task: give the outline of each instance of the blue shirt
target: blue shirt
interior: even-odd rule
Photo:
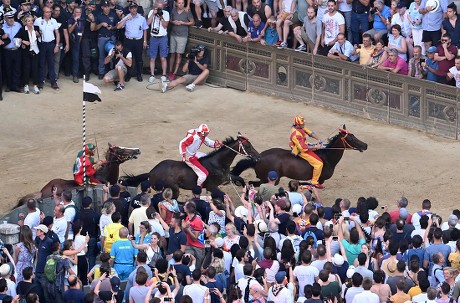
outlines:
[[[170,237],[169,238],[167,253],[168,255],[173,253],[181,248],[181,245],[186,245],[187,240],[186,237],[185,232],[181,230],[177,233],[175,233],[173,228],[170,228],[169,233]]]
[[[96,19],[95,21],[98,25],[104,22],[111,26],[115,29],[115,27],[118,23],[119,19],[115,12],[111,11],[110,10],[108,15],[105,15],[102,11],[101,13],[96,15]],[[98,36],[101,37],[109,37],[113,36],[115,32],[113,30],[109,30],[105,27],[101,27],[98,31]]]
[[[447,12],[447,4],[448,6],[447,0],[439,0],[439,6],[433,11],[431,11],[425,14],[422,21],[422,26],[423,30],[428,31],[437,31],[441,29],[441,25],[443,20],[443,14]],[[428,0],[422,0],[420,7],[420,10],[425,8]]]
[[[146,20],[142,15],[138,14],[135,14],[137,15],[130,20],[127,20],[123,27],[124,29],[125,27],[125,37],[129,38],[130,39],[139,39],[143,37],[143,31],[148,29],[148,26]],[[133,16],[130,14],[126,16],[120,21],[120,22],[126,19],[130,16]]]
[[[276,30],[276,28],[271,28],[270,26],[268,27],[267,27],[264,38],[268,46],[269,45],[274,45],[279,39],[278,34]]]
[[[135,249],[132,245],[130,241],[127,239],[119,239],[113,243],[110,253],[112,259],[113,257],[114,261],[114,264],[125,264],[125,265],[129,264],[133,265],[135,253]]]
[[[255,27],[253,21],[250,21],[249,24],[248,28],[248,32],[250,33],[251,38],[255,39],[259,37],[261,33],[265,26],[265,23],[261,21],[258,27]]]
[[[331,51],[333,50],[337,50],[339,53],[344,55],[350,59],[351,61],[352,53],[354,49],[353,45],[348,41],[346,40],[343,45],[340,45],[338,41],[337,41],[331,49]]]
[[[6,34],[7,34],[11,41],[11,42],[3,47],[6,49],[12,49],[17,48],[13,41],[14,38],[21,28],[22,27],[19,22],[14,22],[14,23],[11,27],[7,24],[6,20],[5,23],[3,25],[3,29]]]
[[[419,9],[415,9],[415,2],[411,3],[409,9],[408,8],[409,14],[414,22],[416,22],[419,20],[423,20],[423,13],[422,15],[419,11]],[[413,29],[422,29],[422,23],[418,24],[415,25],[411,24],[410,23],[410,28]]]
[[[377,14],[373,14],[374,18],[373,27],[374,29],[379,31],[382,30],[387,30],[387,28],[386,24],[383,23],[381,19]],[[392,15],[391,14],[390,7],[386,6],[385,5],[383,11],[380,12],[381,16],[385,17],[383,18],[387,20],[388,20],[388,17]]]
[[[37,254],[37,261],[35,269],[36,269],[36,273],[44,273],[44,269],[46,262],[47,257],[51,254],[51,245],[53,244],[53,240],[46,236],[45,237],[42,241],[39,237],[36,237],[35,242],[37,249],[38,247]]]
[[[425,69],[427,73],[426,80],[437,82],[438,76],[426,68]],[[438,62],[428,58],[426,58],[426,65],[432,68],[432,69],[437,70],[438,68]]]

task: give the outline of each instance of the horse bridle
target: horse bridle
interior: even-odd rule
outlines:
[[[250,156],[247,152],[243,144],[248,141],[249,141],[248,138],[247,138],[243,136],[240,136],[237,138],[238,142],[238,150],[236,150],[229,146],[225,144],[221,144],[226,148],[231,150],[237,154],[243,156]],[[240,140],[240,138],[243,138],[243,140]]]
[[[330,149],[347,150],[359,150],[359,149],[353,146],[346,141],[347,136],[351,133],[350,132],[344,129],[339,129],[339,132],[344,133],[346,134],[342,137],[340,139],[343,145],[343,147],[325,147],[320,149],[332,150]]]
[[[127,156],[120,155],[116,153],[111,149],[116,148],[127,150],[133,150],[138,148],[129,148],[113,146],[108,149],[109,155],[113,155],[116,157],[115,160],[111,160],[106,162],[109,163],[114,163],[112,162],[118,163],[122,163],[132,159],[136,157],[137,156],[132,154]]]

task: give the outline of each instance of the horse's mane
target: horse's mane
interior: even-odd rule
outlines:
[[[341,132],[339,132],[339,133],[328,139],[328,141],[326,145],[326,149],[328,147],[331,147],[334,142],[335,144],[335,142],[341,134]]]
[[[225,138],[221,143],[224,145],[229,145],[235,142],[237,139],[234,138],[230,136],[230,137]],[[211,153],[205,154],[207,155],[201,158],[202,159],[209,158],[213,156],[217,153],[224,148],[225,148],[224,146],[220,147],[220,148],[210,152]]]

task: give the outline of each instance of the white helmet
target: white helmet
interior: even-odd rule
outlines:
[[[210,131],[210,130],[206,124],[201,124],[198,128],[198,132],[203,133],[209,133]]]

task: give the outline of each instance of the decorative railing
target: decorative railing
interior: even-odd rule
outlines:
[[[254,43],[239,43],[231,37],[208,32],[203,29],[190,28],[189,45],[203,44],[207,46],[210,54],[210,74],[208,81],[217,85],[279,97],[284,99],[320,105],[374,120],[384,121],[389,124],[400,125],[459,140],[459,131],[458,110],[460,106],[460,91],[453,87],[361,66],[355,63],[343,62],[288,49],[279,49]]]

